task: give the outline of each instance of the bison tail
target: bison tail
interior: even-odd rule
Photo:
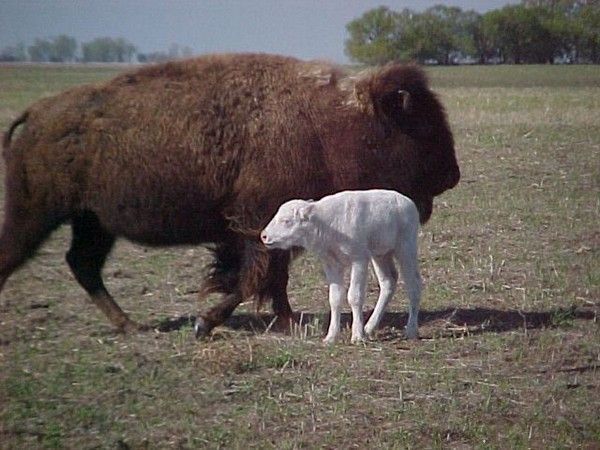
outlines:
[[[30,111],[26,111],[21,114],[18,118],[13,121],[9,128],[5,133],[3,139],[3,151],[6,152],[10,147],[12,136],[16,128],[27,120]]]

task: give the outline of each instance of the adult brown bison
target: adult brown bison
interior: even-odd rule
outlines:
[[[433,197],[456,185],[460,177],[451,134],[442,105],[428,87],[423,71],[416,67],[394,64],[353,77],[328,64],[265,54],[232,54],[210,56],[146,67],[104,83],[79,87],[35,103],[14,121],[5,135],[3,144],[7,170],[5,220],[0,239],[0,289],[13,271],[32,256],[39,244],[59,225],[70,220],[74,236],[66,258],[77,280],[114,325],[123,330],[140,329],[117,305],[104,286],[100,271],[117,236],[152,246],[211,243],[215,258],[202,291],[224,293],[223,302],[197,318],[196,334],[203,334],[224,321],[244,298],[271,299],[274,311],[284,322],[292,316],[286,292],[289,252],[265,250],[257,235],[282,202],[292,198],[317,198],[344,189],[388,188],[400,191],[415,200],[423,223],[431,216]],[[21,123],[23,131],[13,139],[12,134]]]

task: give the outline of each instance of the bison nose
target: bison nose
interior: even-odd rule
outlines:
[[[262,234],[261,232],[260,238],[263,243],[267,244],[268,242],[268,238],[267,234],[263,232]]]
[[[447,185],[451,188],[455,187],[458,183],[460,179],[460,170],[458,166],[456,166],[453,171],[451,171],[448,175],[447,181]]]

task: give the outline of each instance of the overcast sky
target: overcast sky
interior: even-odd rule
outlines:
[[[130,41],[142,52],[165,51],[174,43],[192,48],[195,54],[231,51],[255,51],[285,54],[307,59],[318,58],[347,63],[344,53],[345,24],[372,8],[383,5],[395,10],[409,8],[418,11],[439,3],[483,12],[511,3],[518,3],[518,0],[406,0],[402,1],[370,0],[0,0],[0,48],[22,41],[29,45],[36,37],[47,38],[62,34],[74,36],[80,44],[98,37],[123,37]]]

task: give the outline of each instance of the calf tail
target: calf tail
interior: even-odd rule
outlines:
[[[24,123],[27,119],[29,115],[29,111],[25,111],[25,112],[21,114],[18,118],[13,121],[8,130],[4,133],[3,142],[2,147],[3,145],[3,152],[7,152],[10,147],[12,136],[16,128],[20,125]]]

